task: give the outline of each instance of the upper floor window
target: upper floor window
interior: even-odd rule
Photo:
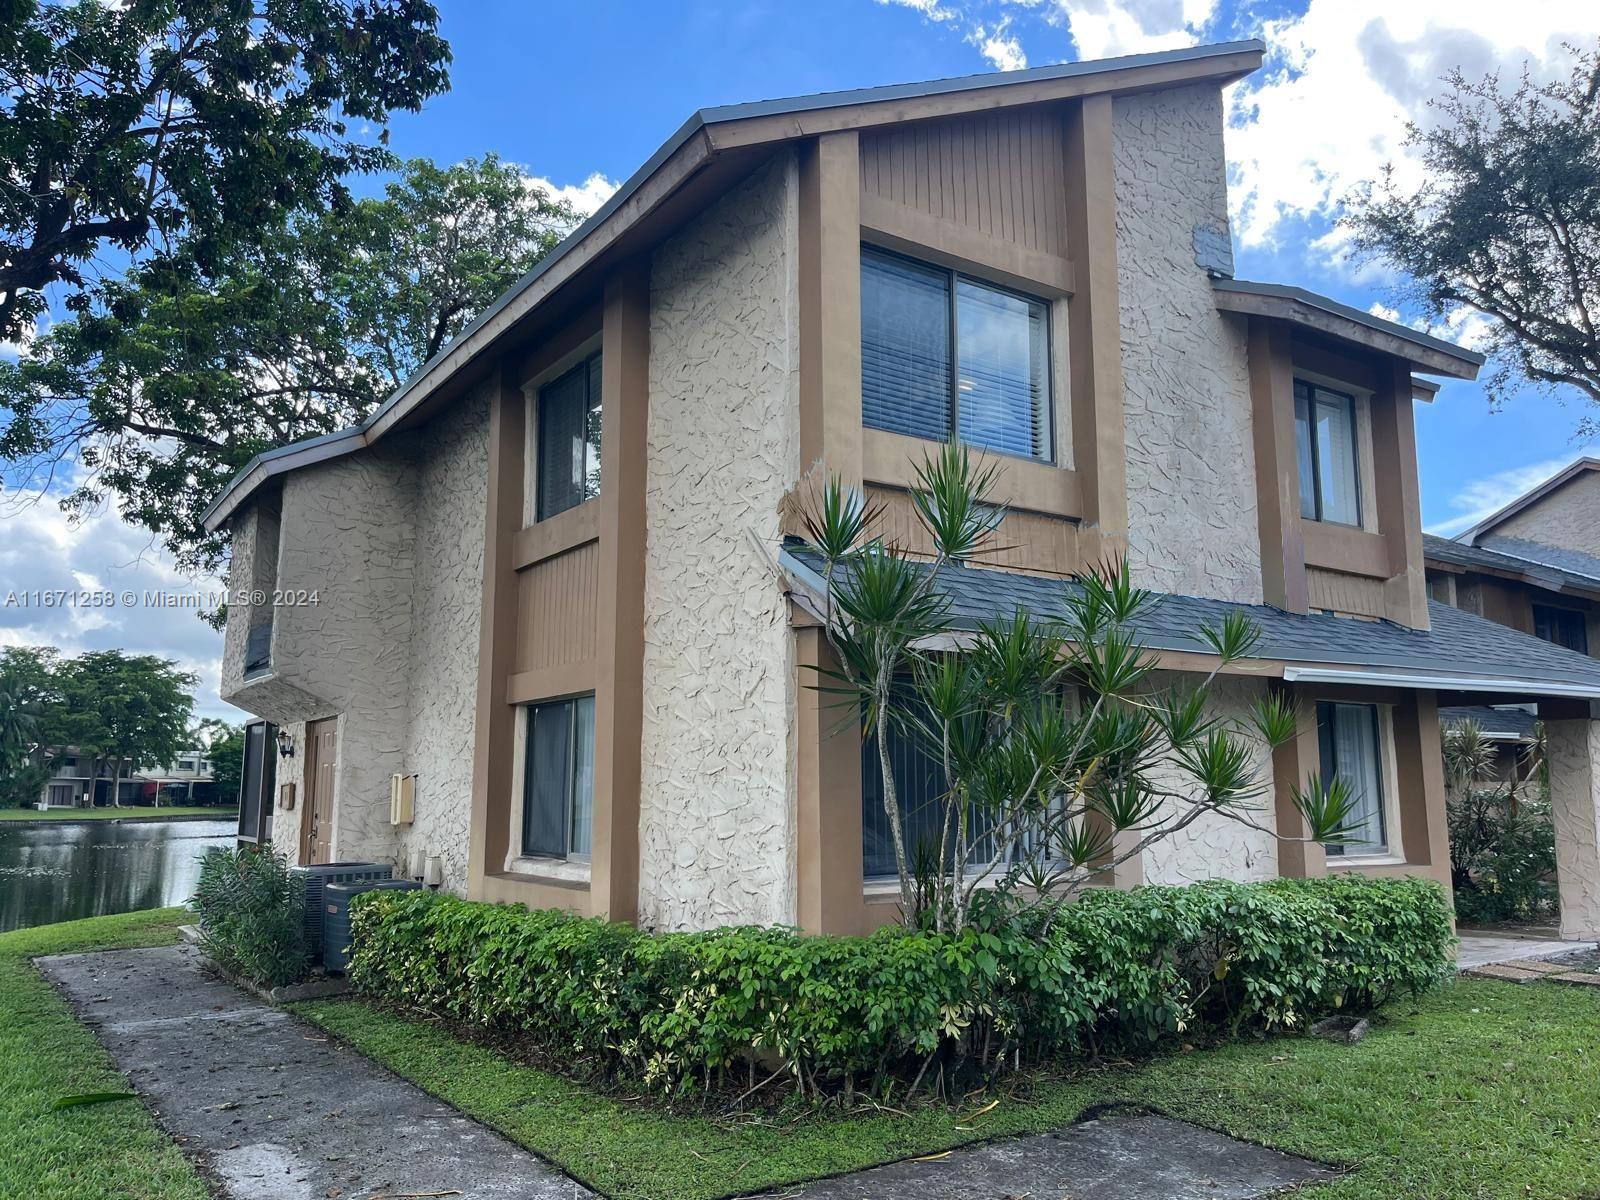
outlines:
[[[1294,381],[1297,455],[1302,518],[1355,525],[1361,524],[1355,406],[1352,396],[1301,380]]]
[[[1588,644],[1585,613],[1579,611],[1537,604],[1533,604],[1532,611],[1535,636],[1579,653],[1588,654]]]
[[[528,706],[525,751],[522,847],[523,855],[585,860],[590,856],[593,815],[593,783],[595,748],[594,697],[590,695]]]
[[[544,520],[600,494],[601,393],[601,355],[597,353],[539,389],[537,425],[537,520]]]
[[[1317,704],[1317,719],[1322,780],[1343,779],[1353,793],[1354,805],[1347,824],[1348,841],[1326,846],[1328,855],[1385,853],[1388,845],[1382,778],[1381,718],[1377,705],[1322,702]]]
[[[861,265],[862,393],[864,425],[930,440],[948,441],[954,429],[963,443],[1008,454],[1048,461],[1051,457],[1048,304],[954,272],[870,248],[863,248]]]

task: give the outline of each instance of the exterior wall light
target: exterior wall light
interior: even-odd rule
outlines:
[[[278,750],[281,758],[289,758],[294,756],[295,751],[294,738],[286,729],[280,729],[276,738]]]

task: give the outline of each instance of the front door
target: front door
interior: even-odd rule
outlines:
[[[307,756],[306,779],[310,794],[305,809],[301,861],[313,865],[331,862],[333,823],[334,781],[337,762],[337,717],[307,723],[306,750]]]

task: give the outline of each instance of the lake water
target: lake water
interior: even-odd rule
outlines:
[[[124,823],[98,821],[78,824],[56,823],[20,826],[0,821],[0,932],[67,920],[182,904],[192,895],[198,878],[200,856],[211,846],[233,846],[237,823],[231,819]]]

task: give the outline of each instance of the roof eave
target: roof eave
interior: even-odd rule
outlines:
[[[1220,310],[1282,321],[1402,359],[1424,373],[1474,380],[1486,358],[1481,354],[1295,286],[1229,278],[1213,278],[1215,301]]]

